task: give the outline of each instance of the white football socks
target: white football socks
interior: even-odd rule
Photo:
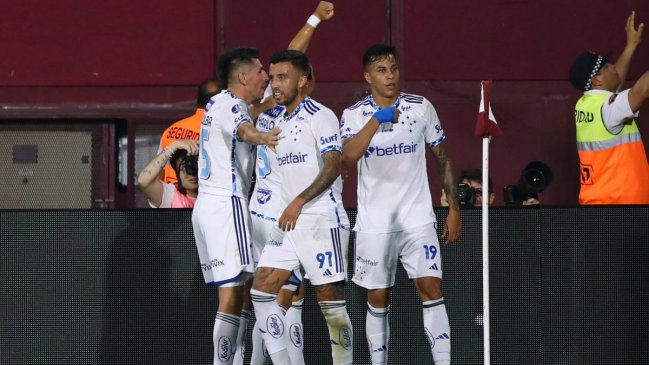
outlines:
[[[366,318],[366,334],[370,356],[372,364],[387,364],[390,332],[389,319],[390,307],[384,308],[374,308],[367,302],[368,308]]]
[[[291,306],[285,314],[285,319],[287,327],[288,335],[289,340],[287,344],[287,348],[291,361],[292,365],[304,365],[303,344],[302,308],[304,300],[302,299],[296,302],[292,302]]]
[[[265,293],[251,288],[250,294],[254,305],[260,332],[262,333],[263,340],[269,353],[274,365],[280,365],[291,364],[288,354],[286,341],[285,320],[281,307],[276,303],[276,294]]]
[[[424,302],[423,301],[422,306],[424,327],[430,343],[432,355],[436,365],[450,365],[451,359],[450,326],[443,298]]]
[[[323,301],[319,302],[320,307],[328,326],[332,351],[333,365],[341,365],[352,364],[353,356],[353,335],[351,322],[347,313],[345,300],[339,301]]]
[[[214,352],[214,356],[213,365],[231,365],[234,359],[234,355],[236,350],[236,339],[239,326],[239,317],[229,314],[217,312],[215,319],[213,334]]]
[[[245,341],[247,334],[247,328],[249,320],[250,314],[250,310],[242,310],[239,319],[239,328],[236,342],[237,346],[233,362],[233,365],[243,365],[244,357],[245,357],[246,345]]]

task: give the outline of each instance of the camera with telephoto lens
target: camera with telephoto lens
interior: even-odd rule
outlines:
[[[185,172],[189,175],[196,177],[198,176],[198,156],[196,155],[192,155],[190,156],[186,156],[185,161],[184,159],[185,168]]]
[[[457,193],[460,206],[474,206],[476,199],[476,189],[465,183],[459,183],[457,187]]]
[[[538,200],[538,194],[540,193],[548,187],[552,181],[552,171],[548,165],[540,161],[532,161],[523,170],[518,182],[515,184],[506,186],[504,189],[504,196],[505,204],[510,205],[521,204],[529,198],[534,198]]]

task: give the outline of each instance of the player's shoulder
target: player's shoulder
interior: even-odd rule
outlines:
[[[371,101],[369,95],[362,99],[347,108],[346,108],[344,112],[348,113],[353,112],[357,112],[362,111],[365,107],[370,106],[371,108]]]
[[[311,115],[316,115],[317,113],[322,111],[328,109],[327,107],[313,99],[309,97],[307,97],[304,101],[303,108],[304,112],[305,112]]]
[[[215,108],[222,109],[231,109],[235,106],[246,106],[245,102],[237,97],[231,92],[227,90],[224,90],[219,93],[213,96],[208,103],[208,107],[205,108],[209,111]]]
[[[324,117],[325,118],[329,118],[334,117],[337,121],[337,118],[332,110],[321,103],[317,101],[310,98],[307,98],[304,103],[303,109],[306,114],[311,117],[320,118]]]
[[[420,95],[413,94],[402,92],[400,96],[401,101],[408,104],[423,104],[427,103],[430,104],[430,102],[424,97]]]
[[[435,109],[432,104],[428,99],[423,96],[413,94],[405,93],[400,93],[400,102],[399,109],[403,112],[410,110],[412,110],[416,113],[420,114],[425,115],[432,113],[436,113]]]
[[[220,97],[215,99],[215,106],[208,111],[208,115],[213,110],[221,116],[225,117],[229,116],[240,117],[242,116],[245,117],[249,115],[249,111],[248,106],[244,100],[240,99],[230,92],[229,91],[225,91],[220,94],[216,95]]]

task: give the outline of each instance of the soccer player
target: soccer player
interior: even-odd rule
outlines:
[[[342,183],[340,178],[341,150],[337,118],[331,110],[307,96],[305,88],[311,67],[306,56],[300,51],[284,50],[275,53],[271,59],[270,73],[272,92],[276,102],[285,107],[276,109],[272,118],[282,131],[276,152],[281,180],[280,190],[282,211],[275,230],[264,247],[256,272],[251,295],[264,340],[269,353],[274,364],[290,364],[287,348],[287,331],[281,309],[276,301],[276,294],[291,275],[293,271],[301,265],[315,288],[316,296],[328,326],[332,349],[333,364],[352,364],[352,331],[350,319],[347,313],[343,290],[346,279],[347,248],[349,235],[349,223],[341,201]]]
[[[250,206],[252,225],[252,237],[254,257],[257,261],[281,213],[279,204],[280,196],[280,178],[278,172],[279,167],[274,150],[265,146],[258,146],[257,151],[256,180],[255,189],[251,198]],[[285,313],[285,321],[287,330],[291,336],[287,349],[292,365],[304,365],[303,346],[302,307],[304,299],[304,284],[299,270],[295,270],[288,283],[282,287],[277,296],[278,303]],[[331,19],[334,15],[334,5],[326,1],[320,1],[314,12],[288,45],[288,49],[306,52],[318,22]],[[250,365],[262,365],[268,363],[268,354],[263,348],[262,337],[256,322],[252,336],[253,348]],[[278,106],[260,114],[257,120],[257,128],[261,131],[270,131],[275,125],[277,116],[284,107]],[[313,90],[314,84],[312,72],[308,75],[306,87],[308,96]],[[242,351],[235,360],[235,365],[242,363],[244,354]],[[274,107],[275,103],[269,86],[266,92]],[[246,302],[242,311],[242,319],[249,314]],[[241,329],[246,323],[241,323]]]
[[[202,122],[199,157],[199,192],[192,216],[193,228],[200,262],[205,282],[218,287],[219,304],[213,331],[214,351],[214,364],[232,364],[236,347],[236,340],[243,297],[243,284],[254,273],[250,239],[250,217],[247,203],[254,160],[252,145],[263,144],[274,148],[278,142],[279,128],[266,132],[259,132],[254,126],[248,111],[248,105],[261,99],[269,79],[261,64],[258,51],[252,48],[238,48],[220,55],[217,64],[217,75],[222,91],[211,99],[207,106],[206,114]]]
[[[449,205],[449,212],[442,236],[447,236],[447,244],[454,241],[461,235],[459,207],[451,163],[445,147],[445,136],[434,108],[425,97],[399,92],[399,71],[394,47],[386,45],[375,45],[368,48],[363,57],[364,76],[371,89],[371,94],[344,111],[340,123],[344,162],[349,166],[358,165],[358,215],[354,229],[356,233],[355,271],[353,281],[368,290],[368,309],[366,319],[366,333],[372,364],[386,364],[388,359],[390,296],[390,289],[394,284],[397,260],[400,259],[408,275],[413,281],[423,304],[423,322],[436,365],[451,364],[449,324],[441,288],[442,271],[436,221],[427,176],[425,154],[427,146],[431,149],[438,163]]]

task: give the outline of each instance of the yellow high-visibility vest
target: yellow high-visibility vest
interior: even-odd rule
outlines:
[[[586,93],[578,101],[575,108],[575,115],[577,146],[580,162],[580,173],[581,187],[579,195],[579,203],[584,205],[589,204],[649,204],[649,167],[643,143],[636,123],[634,119],[630,119],[619,133],[615,134],[609,132],[605,127],[602,115],[602,106],[610,97],[615,97],[613,93],[594,94]]]

